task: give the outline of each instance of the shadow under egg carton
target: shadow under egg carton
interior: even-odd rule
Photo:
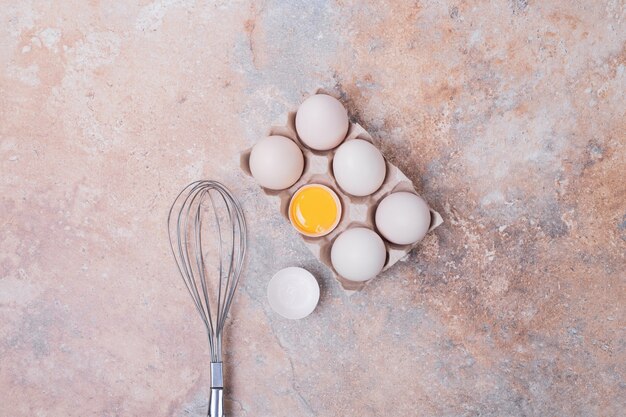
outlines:
[[[297,182],[287,189],[277,191],[263,188],[264,193],[275,202],[284,218],[289,222],[288,209],[290,200],[296,191],[304,185],[314,183],[323,184],[334,190],[342,204],[342,216],[337,226],[330,234],[320,237],[301,236],[312,253],[323,263],[332,270],[333,274],[344,290],[350,293],[360,290],[370,281],[358,282],[348,280],[340,276],[332,266],[330,254],[333,242],[343,231],[356,227],[365,227],[376,231],[383,239],[387,252],[387,258],[383,271],[389,268],[407,255],[419,242],[408,245],[397,245],[386,240],[377,230],[375,224],[375,212],[379,202],[389,194],[402,191],[417,194],[411,180],[398,168],[386,160],[386,175],[382,186],[373,194],[363,197],[354,197],[342,191],[335,179],[332,169],[332,160],[337,148],[327,151],[319,151],[310,149],[300,141],[295,128],[296,112],[289,112],[286,126],[275,126],[270,128],[268,136],[283,136],[295,142],[302,151],[305,163],[303,173]],[[351,123],[344,143],[351,140],[362,139],[374,144],[371,135],[357,123]],[[252,147],[241,153],[241,169],[251,176],[249,160]],[[439,213],[430,208],[431,220],[428,233],[444,222]],[[331,94],[319,89],[316,94]]]

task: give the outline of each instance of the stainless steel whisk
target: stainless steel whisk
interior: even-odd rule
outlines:
[[[211,359],[211,387],[209,401],[208,417],[224,417],[223,398],[222,341],[225,324],[242,270],[246,251],[246,223],[241,205],[227,188],[219,182],[207,180],[192,183],[183,189],[174,202],[168,214],[168,231],[171,249],[183,279],[204,324],[208,335]],[[203,242],[208,238],[206,229],[208,225],[204,218],[212,212],[214,231],[217,235],[213,238],[217,243],[217,260],[213,274],[208,267],[208,259],[211,254],[203,249]]]

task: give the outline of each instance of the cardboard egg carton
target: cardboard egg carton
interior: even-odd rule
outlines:
[[[299,180],[289,188],[279,191],[263,188],[264,193],[273,200],[283,217],[289,222],[288,209],[291,198],[298,189],[306,184],[315,183],[326,185],[335,191],[342,204],[342,217],[336,228],[326,236],[318,237],[309,237],[300,235],[312,253],[331,270],[343,289],[350,292],[361,290],[368,282],[354,282],[341,277],[332,266],[330,254],[333,242],[343,231],[356,227],[365,227],[377,231],[374,219],[376,207],[383,198],[394,192],[404,191],[417,194],[413,183],[395,166],[386,160],[386,175],[383,185],[374,193],[364,197],[356,197],[343,192],[335,180],[332,170],[332,161],[337,148],[327,151],[312,150],[301,142],[296,132],[295,121],[296,112],[289,112],[286,125],[271,127],[267,136],[278,135],[291,139],[297,144],[303,153],[305,164],[303,173]],[[399,245],[389,242],[381,235],[386,246],[387,258],[383,271],[389,268],[407,255],[419,242],[409,245]],[[351,123],[345,141],[360,139],[373,143],[371,135],[357,123]],[[252,147],[241,153],[241,169],[251,176],[249,161]],[[430,209],[431,219],[429,232],[444,222],[439,213]],[[324,91],[318,90],[315,94],[329,94]]]

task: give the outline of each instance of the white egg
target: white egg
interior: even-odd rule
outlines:
[[[382,271],[386,261],[386,248],[384,243],[380,236],[372,230],[360,227],[347,230],[340,234],[334,242],[331,251],[331,262],[334,268],[339,275],[351,281],[366,281],[373,278]]]
[[[334,148],[340,144],[345,138],[349,128],[349,120],[347,112],[343,105],[336,98],[323,94],[316,94],[306,99],[300,106],[297,112],[295,122],[297,132],[302,142],[312,149],[319,150],[329,150]]]
[[[381,235],[391,242],[402,245],[414,243],[421,240],[426,234],[429,228],[431,219],[430,211],[428,205],[421,197],[409,192],[397,192],[389,195],[380,202],[376,210],[375,219],[376,226]]]
[[[386,166],[384,158],[378,149],[368,141],[360,139],[350,140],[340,146],[333,159],[333,172],[338,184],[345,192],[354,196],[364,196],[372,194],[380,188],[384,181],[386,173]]]
[[[259,141],[252,149],[249,162],[251,172],[253,176],[262,187],[274,190],[280,190],[288,188],[298,181],[304,169],[304,158],[301,150],[295,142],[283,136],[269,136]]]

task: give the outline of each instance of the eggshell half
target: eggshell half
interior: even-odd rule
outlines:
[[[319,285],[313,275],[305,269],[297,267],[288,267],[279,271],[273,276],[268,285],[267,292],[268,301],[271,307],[275,312],[284,317],[290,319],[301,319],[312,313],[318,303],[320,294]]]

